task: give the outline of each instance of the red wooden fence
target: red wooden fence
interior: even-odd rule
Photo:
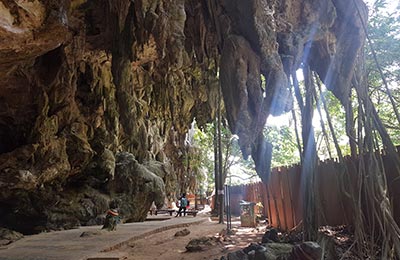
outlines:
[[[260,202],[265,206],[259,209],[268,218],[271,225],[286,230],[291,229],[301,222],[303,218],[302,205],[302,190],[301,169],[299,165],[295,165],[288,167],[281,167],[272,169],[268,185],[261,182],[250,184],[231,187],[231,208],[232,214],[240,215],[240,211],[239,206],[240,200],[250,201],[256,203]],[[351,224],[351,207],[346,204],[345,195],[340,192],[339,175],[342,169],[340,164],[332,159],[318,163],[316,177],[317,192],[319,197],[319,225],[332,225]],[[382,155],[386,173],[386,177],[388,185],[389,197],[392,202],[395,220],[400,224],[400,175],[389,162],[385,155]],[[358,160],[353,160],[349,157],[345,157],[345,162],[349,171],[349,183],[344,184],[356,186],[357,176],[358,173],[356,167]]]

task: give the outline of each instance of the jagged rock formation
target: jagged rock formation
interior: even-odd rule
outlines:
[[[339,0],[288,0],[216,1],[176,0],[133,1],[125,0],[0,0],[0,224],[26,233],[48,229],[97,223],[108,207],[129,195],[134,197],[121,207],[125,218],[135,221],[142,220],[152,201],[161,205],[164,191],[171,197],[178,189],[176,184],[184,175],[184,137],[194,117],[200,125],[212,119],[215,113],[219,73],[228,121],[232,132],[238,134],[243,154],[255,158],[258,173],[264,178],[269,166],[264,157],[270,152],[260,131],[268,115],[286,112],[292,107],[288,87],[288,75],[299,67],[304,56],[338,98],[344,101],[349,92],[349,80],[352,76],[356,55],[363,41],[360,23],[354,3],[358,3],[364,13],[361,0],[346,2]],[[142,194],[135,193],[126,180],[137,184],[143,182],[147,185]],[[130,166],[124,171],[119,163]]]
[[[227,257],[223,256],[219,260],[226,260],[224,259],[233,260],[246,260],[250,259],[265,260],[314,260],[321,259],[323,254],[320,246],[315,242],[306,241],[295,245],[282,243],[278,243],[274,242],[270,243],[255,244],[253,243],[243,249],[236,251],[228,253]]]
[[[271,158],[271,146],[264,141],[261,131],[269,114],[278,115],[288,111],[292,105],[288,81],[289,75],[297,70],[303,61],[308,63],[312,69],[316,71],[325,83],[345,105],[349,97],[351,79],[353,75],[357,55],[365,39],[358,10],[360,10],[362,18],[367,16],[365,7],[361,1],[352,1],[344,3],[343,1],[265,1],[261,0],[247,1],[223,1],[222,7],[226,11],[219,14],[220,20],[228,21],[229,26],[221,26],[224,43],[222,52],[220,72],[221,85],[227,110],[227,116],[232,132],[240,135],[239,143],[245,157],[251,154],[255,162],[257,172],[264,181],[268,178],[270,163],[265,158]],[[261,81],[260,74],[264,76],[264,82]]]
[[[22,234],[14,231],[3,228],[0,228],[0,246],[4,246],[14,242],[22,238],[23,236]]]

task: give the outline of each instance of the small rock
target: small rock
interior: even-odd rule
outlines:
[[[247,253],[247,254],[250,259],[254,259],[255,257],[255,252],[256,254],[255,250],[252,250]]]
[[[268,243],[275,242],[279,242],[279,238],[278,233],[276,229],[273,228],[267,231],[266,231],[262,238],[262,243]]]
[[[87,231],[83,232],[80,236],[81,237],[89,237],[96,236],[101,234],[101,231]]]
[[[247,247],[241,250],[229,253],[227,257],[228,260],[239,260],[243,259],[248,260],[290,260],[299,260],[297,259],[290,259],[293,246],[294,245],[282,243],[275,243],[273,242],[262,245],[257,244],[253,243]]]
[[[259,250],[257,249],[261,246],[259,244],[251,243],[250,245],[243,249],[244,253],[249,254],[250,251],[254,251]]]
[[[293,246],[294,245],[282,243],[268,243],[264,246],[268,249],[264,252],[265,258],[266,259],[279,259],[281,260],[286,259],[290,256]]]
[[[181,230],[177,232],[176,232],[174,236],[176,237],[181,236],[186,236],[190,234],[190,231],[189,230],[185,228],[186,229]]]
[[[203,251],[213,246],[217,245],[218,241],[218,239],[214,237],[202,237],[198,239],[192,239],[188,244],[186,247],[187,251],[192,252],[199,251]]]
[[[249,258],[247,254],[241,250],[239,250],[234,252],[228,253],[227,258],[227,260],[248,260]],[[220,259],[222,260],[222,258]]]
[[[293,247],[291,254],[292,259],[301,260],[317,260],[321,259],[322,255],[322,249],[319,245],[319,244],[315,242],[308,241],[297,245]]]
[[[267,258],[266,254],[267,250],[267,248],[262,246],[260,246],[255,252],[254,256],[254,260],[268,260],[271,258]]]

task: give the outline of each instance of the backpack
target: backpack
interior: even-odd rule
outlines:
[[[187,199],[183,197],[182,199],[181,197],[180,206],[181,207],[186,207],[188,204],[188,200]]]

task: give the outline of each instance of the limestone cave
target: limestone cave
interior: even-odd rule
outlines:
[[[120,209],[120,214],[131,221],[144,221],[152,202],[161,207],[167,198],[173,197],[184,188],[179,185],[185,174],[184,158],[185,136],[194,120],[201,126],[213,121],[217,115],[218,97],[221,90],[226,120],[231,132],[238,136],[243,157],[254,160],[257,173],[263,181],[267,181],[270,165],[268,161],[268,144],[263,135],[263,128],[268,117],[290,112],[293,105],[291,77],[299,68],[305,68],[316,74],[345,108],[348,104],[355,81],[359,80],[363,61],[359,58],[366,39],[363,23],[368,12],[363,0],[248,0],[152,0],[0,0],[0,226],[26,234],[33,234],[48,230],[70,229],[79,226],[103,224],[101,216],[112,205]],[[304,125],[310,124],[305,111]],[[307,136],[302,140],[307,146]]]

